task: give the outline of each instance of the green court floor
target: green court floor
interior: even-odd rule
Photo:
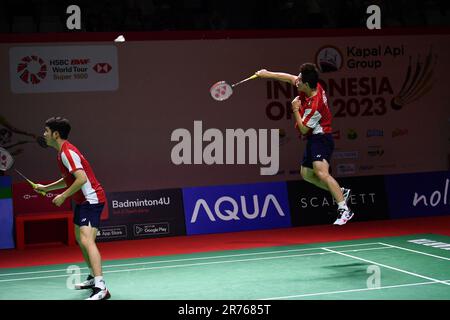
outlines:
[[[316,299],[361,299],[365,300],[378,299],[450,299],[450,245],[450,237],[428,234],[398,237],[376,238],[352,241],[212,252],[108,261],[104,261],[104,276],[113,299],[184,300],[203,300]],[[47,266],[7,269],[0,269],[0,299],[34,300],[47,299],[80,300],[88,297],[91,290],[77,291],[69,288],[78,278],[85,279],[87,270],[84,265],[51,265]],[[428,239],[442,244],[428,242],[424,244],[411,242],[418,239]]]

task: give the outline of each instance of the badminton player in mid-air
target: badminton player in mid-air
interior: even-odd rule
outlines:
[[[86,300],[102,300],[110,298],[110,294],[103,280],[101,262],[101,256],[95,242],[101,214],[106,200],[105,192],[100,184],[97,180],[90,165],[80,151],[67,140],[71,127],[68,120],[60,117],[54,117],[47,120],[45,124],[45,128],[44,137],[48,146],[55,148],[58,152],[57,159],[62,178],[48,185],[36,184],[36,191],[43,191],[47,192],[68,187],[65,191],[55,197],[52,202],[57,206],[60,206],[71,197],[75,202],[74,214],[75,234],[86,262],[90,270],[90,274],[84,282],[75,285],[75,289],[92,289],[92,295]]]
[[[290,83],[296,86],[299,94],[292,102],[292,110],[296,121],[295,125],[299,130],[307,139],[307,143],[306,148],[301,166],[301,174],[304,179],[318,187],[330,192],[338,205],[338,216],[334,223],[337,225],[344,225],[352,218],[354,214],[347,206],[347,200],[350,195],[350,189],[341,188],[338,183],[329,173],[330,161],[334,147],[331,124],[332,120],[332,116],[328,106],[325,92],[318,82],[319,78],[319,72],[316,66],[311,63],[305,63],[300,68],[300,74],[297,76],[280,72],[271,72],[264,69],[260,70],[255,73],[259,78],[267,78]]]

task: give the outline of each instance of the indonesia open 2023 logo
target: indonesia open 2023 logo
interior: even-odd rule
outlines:
[[[47,66],[42,58],[34,55],[30,55],[32,56],[27,56],[22,58],[17,67],[17,72],[21,80],[26,83],[37,84],[41,82],[46,77],[47,73]]]

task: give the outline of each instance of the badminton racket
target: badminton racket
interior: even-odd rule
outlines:
[[[210,91],[211,96],[214,100],[219,101],[223,101],[229,98],[233,93],[233,88],[243,83],[256,78],[258,77],[256,74],[249,77],[231,85],[225,81],[221,81],[217,82],[211,86]]]
[[[14,159],[9,152],[5,149],[1,147],[0,148],[0,170],[2,171],[6,171],[12,168],[14,164]],[[37,186],[36,184],[26,177],[20,172],[16,169],[14,169],[17,173],[29,183],[34,190],[35,191],[45,197],[46,193],[46,192],[40,190],[36,190]]]
[[[16,169],[14,169],[16,172],[17,173],[24,179],[28,182],[35,191],[43,196],[47,195],[45,191],[37,190],[36,191],[37,185],[35,183],[30,180],[24,175],[19,171]]]

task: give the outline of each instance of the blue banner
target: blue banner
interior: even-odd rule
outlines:
[[[389,211],[391,218],[400,218],[426,216],[433,216],[450,214],[450,171],[437,172],[406,174],[386,176],[385,180],[388,197]]]
[[[0,240],[0,249],[8,249],[15,248],[13,226],[14,228],[13,202],[11,198],[11,185],[12,181],[10,176],[0,176]]]
[[[0,188],[11,188],[12,182],[12,178],[9,176],[0,176]]]
[[[287,187],[285,182],[278,182],[274,183],[268,183],[222,186],[199,187],[183,188],[183,197],[185,212],[187,235],[241,231],[287,227],[291,226],[288,197],[287,194]]]

